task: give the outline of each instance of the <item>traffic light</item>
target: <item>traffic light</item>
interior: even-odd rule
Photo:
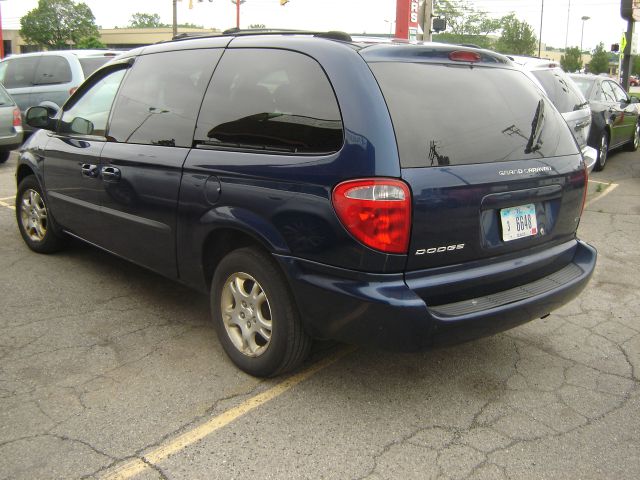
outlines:
[[[620,48],[619,44],[617,43],[615,43],[611,45],[611,52],[619,52]]]

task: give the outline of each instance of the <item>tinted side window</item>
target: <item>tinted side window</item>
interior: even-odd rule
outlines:
[[[87,77],[100,67],[106,63],[114,57],[112,56],[104,56],[102,57],[95,57],[79,58],[79,62],[80,64],[85,78]]]
[[[72,78],[72,73],[67,59],[61,56],[47,55],[43,55],[37,67],[34,80],[34,85],[53,84],[59,84],[71,82]]]
[[[26,57],[7,60],[8,66],[7,66],[4,78],[4,86],[7,88],[11,88],[32,87],[34,76],[39,57],[33,57]]]
[[[567,79],[566,74],[559,69],[551,69],[547,70],[542,70],[532,71],[533,75],[540,81],[552,102],[561,113],[565,113],[573,111],[580,108],[584,105],[585,101],[581,94],[577,91],[574,86],[570,84],[571,80]]]
[[[193,134],[200,104],[214,68],[221,55],[221,50],[202,49],[157,53],[137,58],[116,100],[109,132],[110,139],[119,142],[186,147],[191,147],[193,142]]]
[[[486,67],[451,66],[416,63],[379,62],[370,64],[387,102],[396,134],[401,164],[404,168],[483,163],[571,155],[577,152],[575,142],[563,118],[523,72],[509,69]],[[464,92],[464,100],[460,100],[460,92]]]
[[[303,153],[326,153],[338,151],[343,143],[342,120],[334,92],[324,72],[316,61],[305,55],[291,51],[260,49],[226,50],[212,80],[212,84],[205,96],[196,132],[196,141],[215,146],[256,149],[280,152]]]
[[[57,128],[60,133],[104,136],[109,115],[113,101],[126,70],[122,68],[106,75],[87,90],[76,101],[75,96],[71,108],[65,110]]]

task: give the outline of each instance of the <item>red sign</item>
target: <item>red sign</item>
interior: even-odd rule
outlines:
[[[397,0],[396,15],[396,38],[415,39],[418,31],[419,23],[419,0]]]

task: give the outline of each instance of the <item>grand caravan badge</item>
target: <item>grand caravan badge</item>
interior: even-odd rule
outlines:
[[[517,169],[501,170],[497,173],[502,176],[516,175],[531,174],[535,173],[548,172],[552,171],[552,168],[548,166],[542,167],[534,167],[521,169]]]

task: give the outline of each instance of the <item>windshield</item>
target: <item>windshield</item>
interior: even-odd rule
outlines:
[[[584,77],[571,76],[572,79],[586,98],[589,98],[589,93],[593,85],[595,80],[590,78]]]

